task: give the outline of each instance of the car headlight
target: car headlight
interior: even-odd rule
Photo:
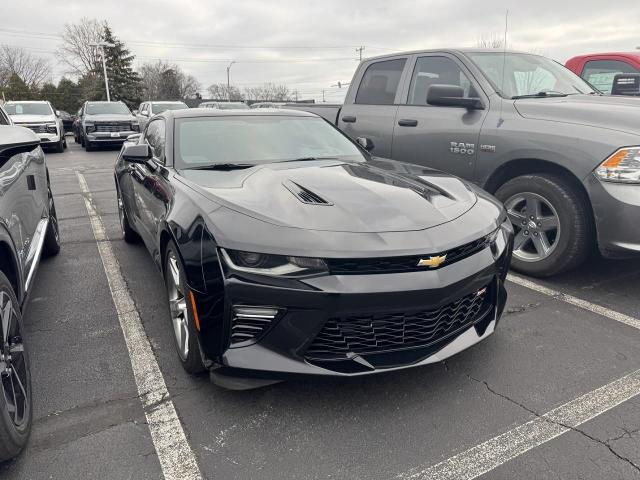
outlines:
[[[85,128],[86,132],[90,133],[95,131],[95,125],[92,123],[85,122]]]
[[[139,132],[140,130],[139,122],[133,122],[132,121],[131,126],[132,131],[134,131]]]
[[[636,184],[640,183],[640,146],[635,147],[628,147],[622,148],[617,151],[596,168],[595,173],[600,180],[611,182]]]
[[[221,249],[221,253],[225,263],[230,269],[240,272],[279,277],[301,277],[322,275],[328,273],[328,269],[324,260],[316,258],[290,256],[266,254],[242,251]]]
[[[53,133],[53,134],[57,133],[57,129],[56,124],[46,124],[46,132],[49,133]]]

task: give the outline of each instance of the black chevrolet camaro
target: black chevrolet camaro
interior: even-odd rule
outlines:
[[[125,241],[143,240],[164,276],[176,345],[183,367],[193,373],[209,370],[214,382],[230,388],[245,388],[297,376],[355,376],[438,362],[486,338],[494,331],[506,301],[504,282],[510,260],[513,232],[502,205],[482,190],[453,176],[422,167],[374,157],[323,119],[305,112],[281,110],[224,111],[195,109],[165,112],[151,119],[144,133],[128,138],[114,167],[121,224]]]

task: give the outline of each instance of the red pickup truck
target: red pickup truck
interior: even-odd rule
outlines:
[[[590,54],[573,57],[567,61],[565,66],[601,91],[606,94],[611,94],[614,80],[614,77],[618,74],[640,74],[640,52],[636,53],[606,53]]]

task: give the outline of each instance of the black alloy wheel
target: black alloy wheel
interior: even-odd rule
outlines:
[[[0,462],[13,458],[20,452],[26,443],[31,429],[32,415],[31,378],[28,357],[23,340],[23,325],[19,305],[12,287],[6,276],[0,271],[0,446]]]
[[[53,256],[58,254],[60,250],[60,240],[58,220],[54,201],[50,186],[48,189],[48,201],[49,223],[45,236],[43,251],[45,256]]]

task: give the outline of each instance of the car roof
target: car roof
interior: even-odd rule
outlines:
[[[242,116],[279,116],[302,117],[318,117],[318,115],[308,112],[298,110],[276,109],[265,109],[261,111],[256,109],[250,110],[243,109],[233,110],[222,110],[199,108],[193,108],[182,110],[175,110],[163,112],[160,116],[179,118],[209,117]]]
[[[365,61],[376,60],[401,56],[421,54],[442,53],[456,54],[485,53],[496,53],[500,54],[504,53],[513,54],[521,54],[525,55],[542,56],[538,54],[514,50],[506,50],[487,48],[450,48],[446,49],[434,49],[416,50],[400,52],[371,57],[362,60]]]
[[[157,104],[168,104],[181,103],[185,104],[185,102],[181,100],[166,100],[164,101],[148,101],[148,103]]]
[[[99,104],[104,104],[121,103],[125,103],[122,101],[86,101],[86,103]]]

